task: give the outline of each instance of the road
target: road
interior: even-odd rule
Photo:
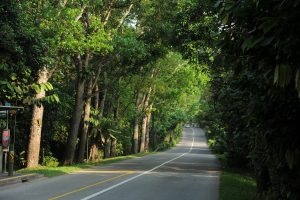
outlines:
[[[175,147],[167,151],[138,158],[119,162],[99,167],[96,167],[74,173],[51,178],[43,179],[17,185],[6,188],[0,188],[0,200],[4,199],[13,200],[38,200],[47,199],[52,200],[56,199],[73,200],[79,199],[84,200],[94,199],[109,200],[169,200],[218,200],[219,174],[219,164],[216,157],[208,150],[204,133],[200,128],[185,128],[181,142]]]

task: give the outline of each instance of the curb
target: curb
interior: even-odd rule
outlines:
[[[11,185],[12,184],[28,182],[32,180],[44,177],[43,175],[39,174],[27,174],[21,175],[19,174],[14,177],[11,177],[0,179],[0,187],[3,186]]]

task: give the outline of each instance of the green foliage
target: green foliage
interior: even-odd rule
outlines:
[[[57,167],[59,164],[58,159],[52,156],[44,156],[43,160],[42,165],[48,167]]]
[[[80,171],[80,170],[92,167],[105,165],[120,161],[141,157],[150,153],[144,153],[142,154],[138,154],[127,156],[121,156],[104,160],[98,163],[91,163],[77,164],[70,166],[60,166],[56,167],[48,166],[42,166],[35,168],[29,168],[18,170],[18,172],[23,173],[37,173],[42,174],[47,177],[53,177],[78,171]]]
[[[256,177],[258,193],[268,199],[299,199],[299,163],[297,159],[299,152],[297,145],[300,139],[294,132],[298,132],[297,123],[300,114],[299,109],[299,65],[299,26],[296,22],[300,15],[298,2],[286,1],[243,1],[222,0],[215,2],[211,1],[197,2],[181,2],[182,11],[178,15],[179,21],[177,31],[178,37],[183,45],[179,45],[182,52],[193,61],[202,64],[209,64],[201,68],[210,76],[207,87],[202,92],[201,111],[198,116],[199,123],[206,128],[211,146],[215,152],[225,155],[227,164],[231,166],[248,167],[253,167],[256,173]]]
[[[22,99],[29,91],[29,87],[34,81],[32,78],[43,63],[43,56],[44,44],[42,40],[40,32],[33,27],[31,19],[25,16],[22,10],[24,8],[24,4],[16,1],[1,1],[0,6],[0,12],[1,16],[0,25],[1,32],[0,33],[0,72],[1,76],[0,81],[0,95],[2,99],[15,102],[18,101],[22,101]]]
[[[256,187],[255,180],[250,176],[246,174],[237,172],[230,172],[224,171],[226,172],[222,172],[220,182],[220,191],[219,195],[220,195],[219,199],[222,200],[242,200],[240,199],[247,200],[257,200],[258,198],[256,195]]]

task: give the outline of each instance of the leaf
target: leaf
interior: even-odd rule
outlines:
[[[298,69],[297,68],[295,79],[295,87],[298,93],[298,97],[300,98],[300,70]]]
[[[215,7],[216,8],[220,6],[220,4],[224,1],[220,0],[216,2],[213,7]]]
[[[295,157],[293,151],[289,150],[287,150],[285,154],[285,157],[288,165],[291,170],[292,170],[295,162]]]
[[[278,83],[279,75],[279,65],[276,65],[274,73],[274,84],[277,84]]]
[[[53,95],[54,101],[57,103],[61,102],[60,101],[58,95],[54,94]]]
[[[222,20],[221,24],[222,23],[224,25],[226,25],[228,21],[229,17],[229,15],[227,13]]]
[[[267,37],[269,38],[265,38],[260,44],[262,46],[266,46],[270,44],[274,39],[274,37]]]
[[[17,79],[16,75],[17,74],[13,73],[10,78],[12,79],[10,80],[14,80],[13,81]]]
[[[291,80],[292,76],[291,66],[285,63],[281,63],[283,64],[276,65],[276,67],[274,73],[274,84],[278,85],[282,87],[283,87],[289,84]]]
[[[32,89],[34,89],[36,93],[42,92],[41,91],[41,86],[37,84],[36,85],[35,83],[31,85]]]

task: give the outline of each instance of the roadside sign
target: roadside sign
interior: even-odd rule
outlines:
[[[10,139],[10,131],[9,129],[5,129],[4,131],[3,129],[2,136],[2,143],[3,151],[8,151]]]

